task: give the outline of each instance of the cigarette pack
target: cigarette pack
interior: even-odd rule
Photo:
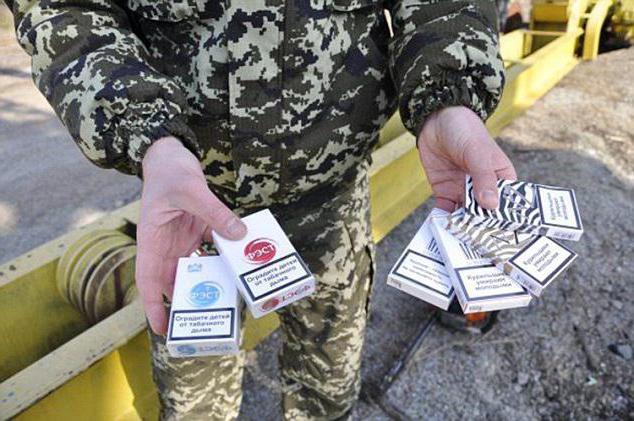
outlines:
[[[473,248],[485,258],[489,259],[501,270],[527,289],[533,296],[540,296],[543,290],[547,286],[573,262],[577,256],[573,251],[556,241],[544,236],[519,233],[515,231],[507,231],[481,221],[479,222],[471,215],[460,212],[456,212],[448,217],[447,231],[453,235],[459,240]]]
[[[574,190],[519,181],[499,180],[497,185],[498,189],[499,205],[497,209],[490,210],[480,207],[475,199],[473,184],[471,177],[467,175],[465,190],[465,210],[478,220],[487,221],[499,228],[537,235],[542,235],[567,240],[578,241],[584,232]]]
[[[183,258],[179,259],[170,314],[166,345],[170,354],[174,357],[189,357],[213,355],[233,354],[239,352],[240,338],[240,320],[239,297],[234,278],[219,256],[205,256]]]
[[[247,227],[247,235],[242,240],[234,241],[228,240],[214,232],[213,239],[215,244],[226,264],[237,280],[237,286],[252,315],[257,318],[309,295],[315,290],[315,280],[305,263],[295,249],[270,211],[266,209],[242,218]]]
[[[458,240],[446,230],[448,220],[446,216],[432,217],[432,231],[452,282],[456,295],[464,313],[500,310],[505,309],[527,306],[531,300],[531,295],[521,286],[511,278],[500,270],[488,259],[484,258],[474,250]]]
[[[429,303],[446,310],[455,297],[454,289],[431,231],[431,218],[435,216],[444,216],[448,213],[440,209],[433,209],[402,254],[388,276],[387,284]]]

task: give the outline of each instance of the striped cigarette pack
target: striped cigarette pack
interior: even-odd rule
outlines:
[[[499,205],[497,209],[493,210],[484,209],[476,202],[472,178],[467,175],[465,186],[465,208],[467,212],[480,222],[486,222],[489,226],[529,234],[540,235],[567,240],[578,241],[584,232],[574,190],[570,189],[519,181],[499,180],[497,185],[498,189]]]
[[[485,258],[472,248],[464,244],[447,231],[448,216],[438,216],[432,218],[431,228],[451,280],[459,302],[464,313],[491,311],[528,306],[532,297],[523,287],[493,264],[490,259]]]
[[[481,221],[461,210],[454,213],[447,218],[447,231],[459,240],[473,248],[524,287],[534,296],[540,296],[543,290],[569,266],[576,259],[577,254],[559,242],[544,236],[504,230]]]

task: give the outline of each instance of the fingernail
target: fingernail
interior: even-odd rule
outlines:
[[[246,226],[238,219],[232,219],[227,226],[226,230],[228,234],[232,237],[241,238],[245,235],[246,235]]]
[[[497,202],[498,198],[497,196],[497,192],[489,189],[485,190],[483,190],[481,194],[481,199],[484,205],[492,208],[497,206]]]

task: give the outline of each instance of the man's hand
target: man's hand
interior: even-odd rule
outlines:
[[[145,311],[152,330],[158,334],[165,334],[167,327],[167,319],[163,299],[164,295],[171,300],[178,257],[188,256],[199,247],[202,240],[211,240],[210,229],[214,230],[224,237],[231,239],[241,239],[246,233],[246,228],[239,218],[224,205],[208,188],[198,160],[176,138],[168,137],[156,141],[148,150],[143,160],[143,186],[140,217],[137,234],[136,283],[144,304]]]
[[[481,119],[470,109],[460,106],[446,108],[436,112],[427,119],[417,140],[421,160],[436,199],[436,207],[452,212],[458,204],[463,202],[465,174],[472,175],[477,202],[482,206],[490,209],[498,206],[496,181],[500,178],[515,180],[516,174],[512,163],[491,137]]]

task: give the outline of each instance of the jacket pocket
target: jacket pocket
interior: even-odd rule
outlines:
[[[182,0],[178,1],[168,0],[127,0],[127,5],[130,10],[146,19],[155,21],[172,22],[177,22],[188,19],[198,17],[200,11],[197,0]]]

